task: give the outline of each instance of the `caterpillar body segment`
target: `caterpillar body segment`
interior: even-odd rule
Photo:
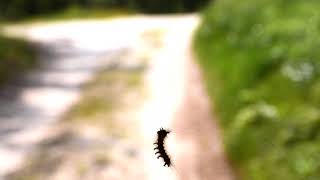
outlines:
[[[162,128],[157,132],[157,140],[154,144],[157,146],[153,149],[156,150],[155,155],[159,155],[157,157],[158,160],[160,157],[162,158],[164,162],[164,166],[170,167],[172,165],[171,160],[165,149],[164,142],[165,139],[170,132],[171,131],[166,130]]]

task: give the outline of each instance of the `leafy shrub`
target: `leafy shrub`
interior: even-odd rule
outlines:
[[[218,0],[205,11],[203,17],[203,22],[196,35],[194,47],[196,51],[206,79],[209,93],[215,103],[216,110],[221,120],[221,124],[225,130],[225,142],[228,154],[242,178],[247,180],[320,179],[320,144],[319,140],[320,124],[320,55],[317,50],[320,44],[320,10],[320,1],[286,0]]]

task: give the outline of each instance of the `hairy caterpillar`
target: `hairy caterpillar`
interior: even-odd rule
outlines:
[[[164,145],[164,141],[167,136],[167,135],[171,132],[162,128],[157,132],[157,140],[154,144],[157,146],[153,149],[156,150],[157,150],[155,154],[159,154],[157,158],[159,159],[161,157],[164,161],[164,166],[166,166],[170,167],[171,165],[171,160],[169,156],[166,152]]]

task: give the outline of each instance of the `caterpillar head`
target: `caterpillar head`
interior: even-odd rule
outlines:
[[[158,132],[157,131],[158,136],[163,138],[167,136],[167,133],[168,135],[171,131],[163,129],[162,127]]]

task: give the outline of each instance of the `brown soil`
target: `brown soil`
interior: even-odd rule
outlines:
[[[186,146],[182,152],[179,153],[176,164],[179,177],[182,180],[231,180],[235,179],[227,159],[223,151],[222,139],[217,121],[212,115],[212,108],[209,102],[209,98],[205,91],[204,82],[201,74],[199,70],[199,66],[195,63],[192,54],[187,61],[186,90],[181,107],[176,114],[176,117],[173,123],[173,128],[176,133],[176,141]]]

